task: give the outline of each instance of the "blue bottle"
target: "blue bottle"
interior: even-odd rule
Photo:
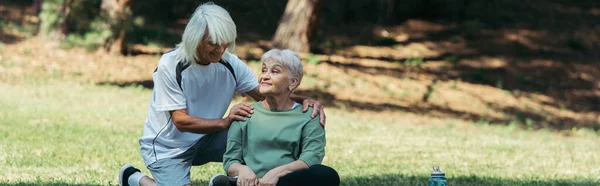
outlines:
[[[433,166],[433,171],[428,181],[429,184],[427,185],[432,186],[447,186],[447,180],[445,177],[445,173],[440,170],[439,166]]]

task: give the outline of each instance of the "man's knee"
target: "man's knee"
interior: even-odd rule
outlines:
[[[140,180],[139,182],[140,186],[156,186],[156,184],[154,180],[147,176],[143,176]]]
[[[222,162],[223,155],[226,150],[227,136],[227,130],[223,130],[225,131],[221,131],[214,133],[210,134],[204,137],[206,141],[202,141],[202,144],[198,147],[200,147],[197,151],[192,162],[193,166],[203,165],[210,162]]]

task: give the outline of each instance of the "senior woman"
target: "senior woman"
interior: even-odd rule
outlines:
[[[259,77],[261,94],[267,96],[265,100],[253,104],[254,114],[245,121],[234,122],[229,129],[227,143],[227,148],[223,158],[224,169],[230,177],[223,175],[215,175],[208,184],[213,186],[240,185],[276,186],[284,185],[288,186],[301,185],[340,185],[339,176],[335,170],[321,164],[325,153],[324,149],[326,142],[324,129],[319,123],[318,116],[313,119],[307,116],[312,112],[303,112],[300,104],[293,101],[290,96],[295,89],[299,86],[303,76],[302,64],[298,55],[290,50],[271,49],[262,56],[262,72]]]

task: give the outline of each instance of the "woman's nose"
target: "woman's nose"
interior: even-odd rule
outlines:
[[[265,73],[261,73],[260,78],[263,79],[269,79],[270,77],[268,72],[263,72]]]

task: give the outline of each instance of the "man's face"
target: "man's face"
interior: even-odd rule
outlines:
[[[210,37],[208,37],[208,34],[205,34],[205,38],[204,36],[201,43],[198,47],[197,50],[197,54],[200,60],[196,63],[203,64],[215,63],[219,61],[227,48],[229,47],[231,43],[228,43],[221,45],[214,44],[214,42],[210,40]]]

